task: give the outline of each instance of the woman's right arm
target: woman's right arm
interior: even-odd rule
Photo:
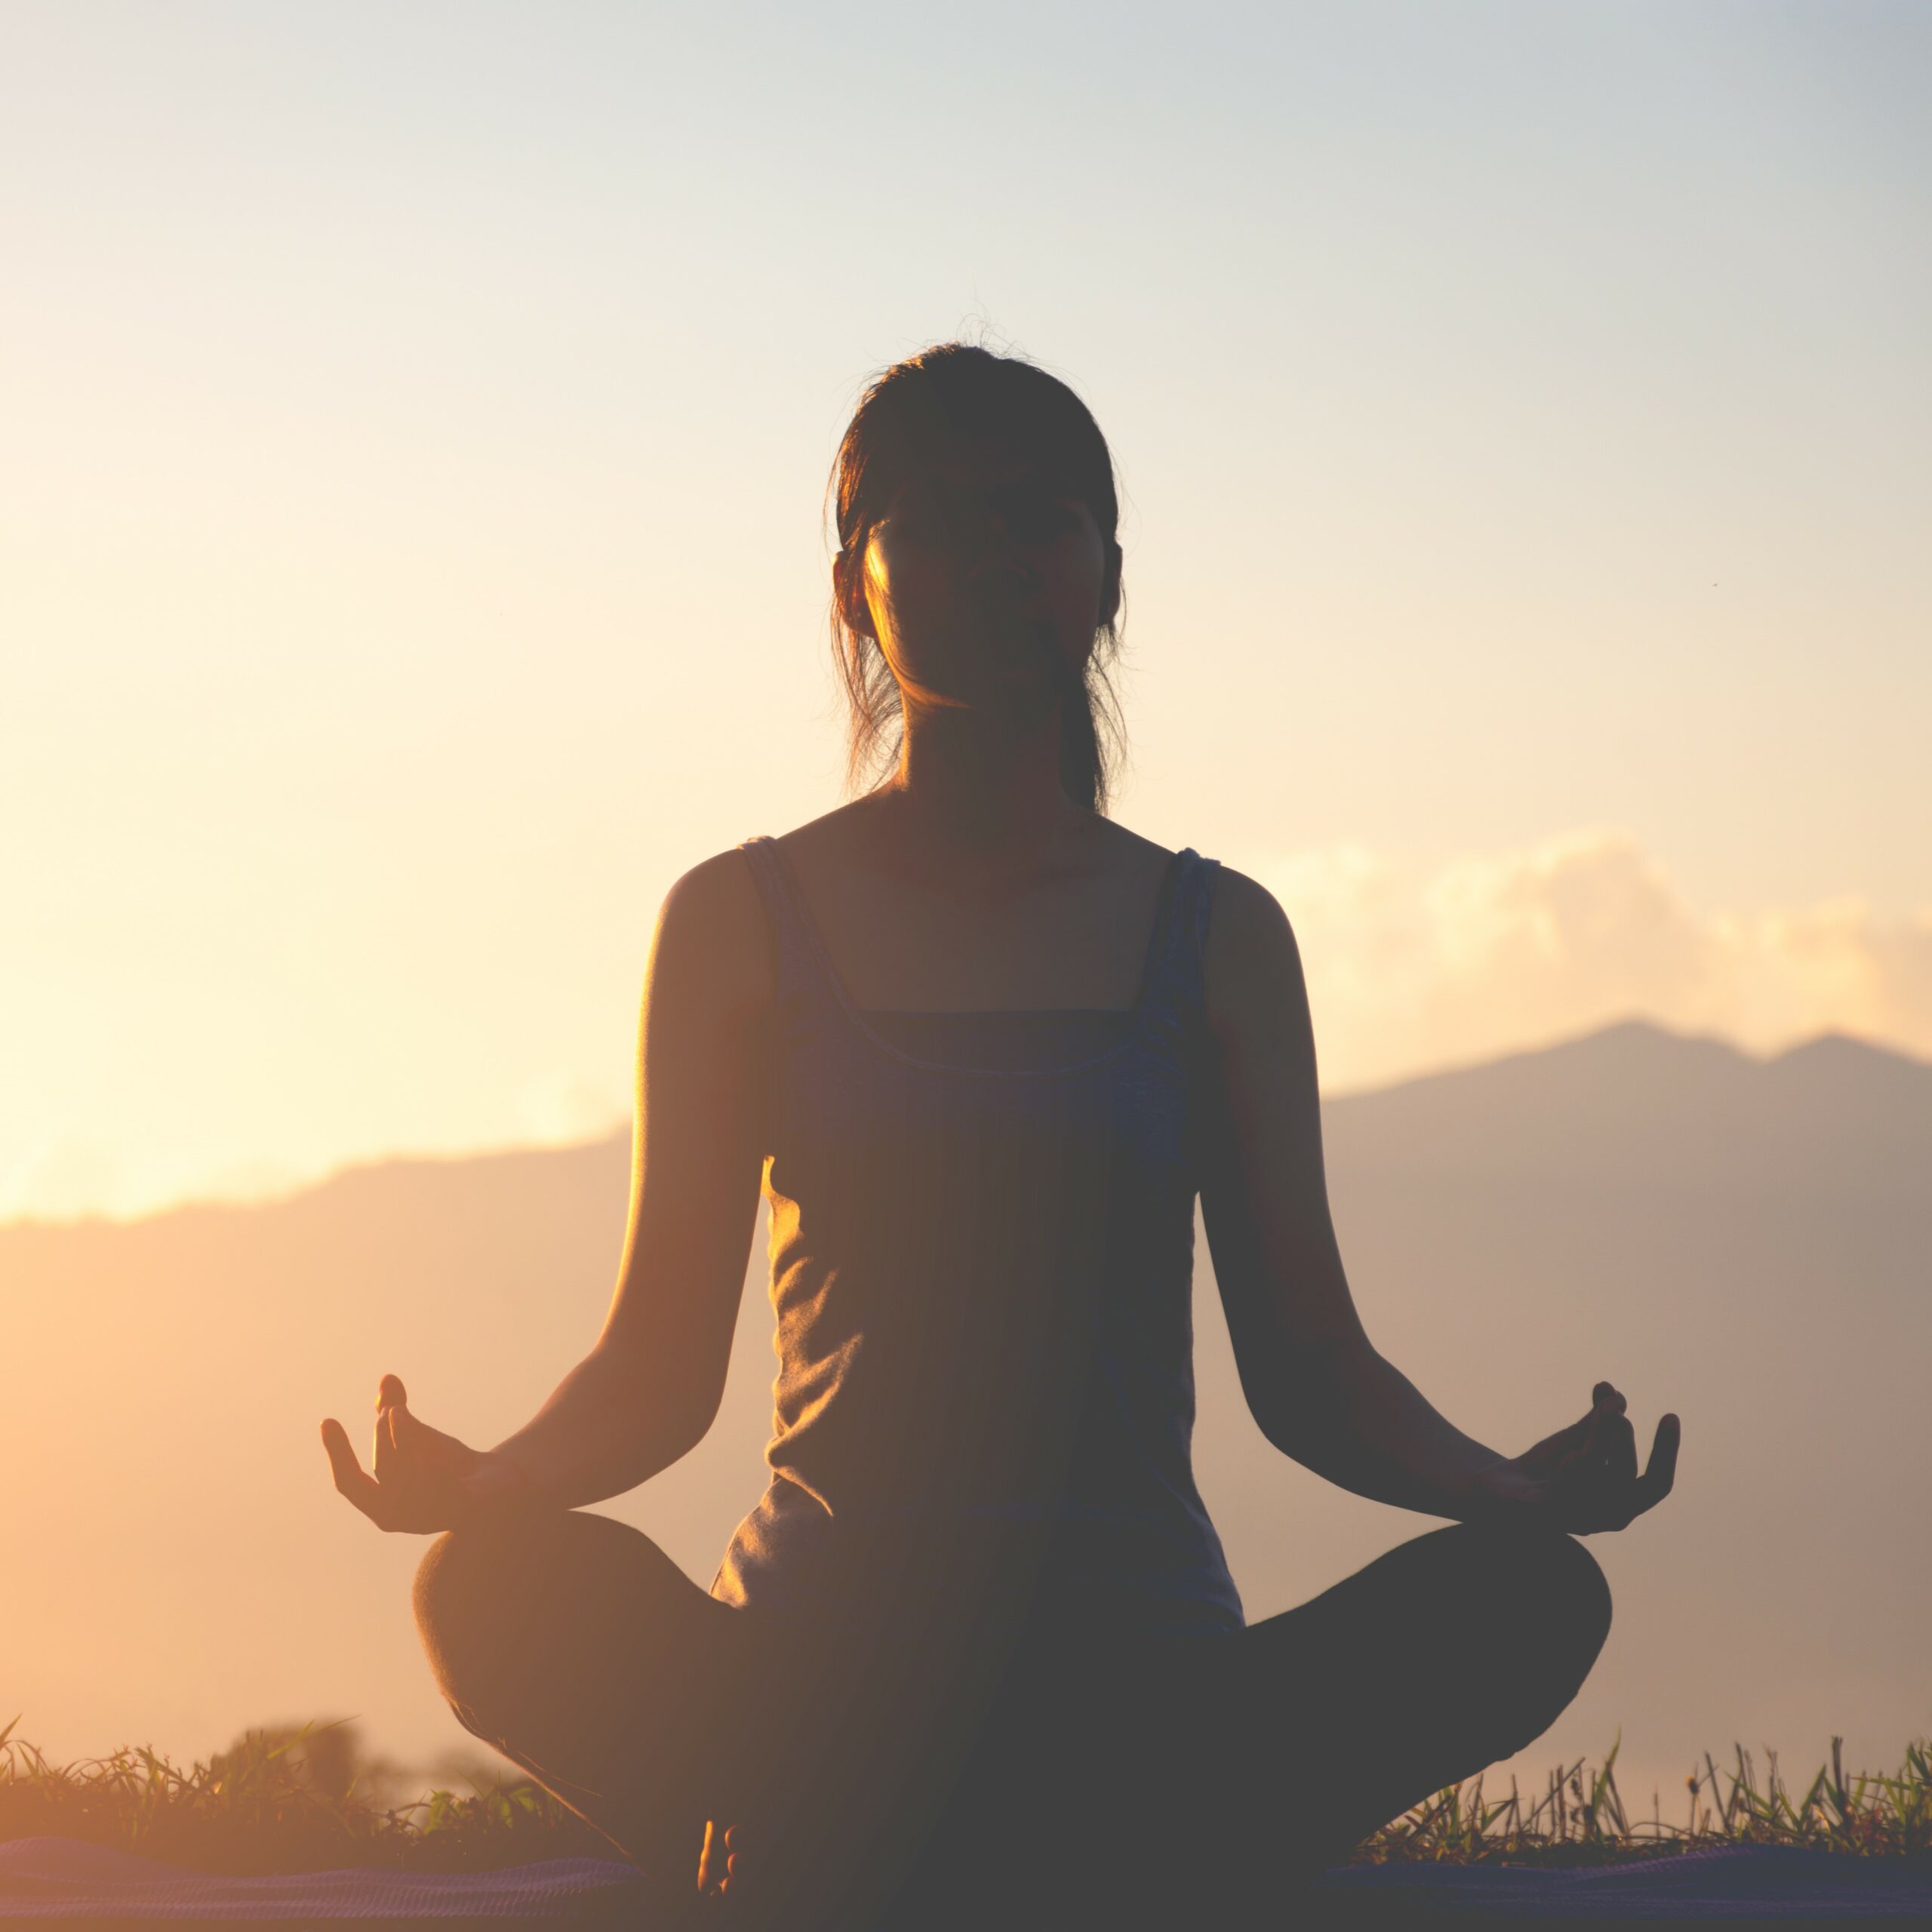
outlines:
[[[621,1494],[681,1458],[704,1436],[721,1401],[755,1220],[766,1146],[770,1023],[776,981],[768,925],[747,860],[735,849],[708,858],[677,879],[663,903],[647,961],[638,1038],[632,1174],[626,1235],[615,1291],[600,1336],[529,1423],[488,1453],[510,1473],[512,1491],[568,1509]]]

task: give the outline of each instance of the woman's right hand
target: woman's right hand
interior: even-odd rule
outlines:
[[[371,1474],[362,1469],[342,1425],[332,1417],[321,1422],[321,1435],[337,1491],[384,1531],[429,1534],[458,1527],[490,1504],[514,1500],[526,1491],[521,1471],[489,1452],[478,1451],[419,1420],[408,1408],[403,1384],[394,1374],[386,1374],[380,1383]]]
[[[1580,1420],[1544,1438],[1518,1457],[1501,1459],[1478,1472],[1472,1486],[1485,1515],[1521,1521],[1541,1521],[1577,1535],[1620,1530],[1666,1497],[1673,1485],[1681,1435],[1681,1420],[1674,1412],[1664,1414],[1658,1423],[1648,1463],[1638,1475],[1635,1440],[1624,1395],[1606,1380],[1594,1386],[1592,1409]]]

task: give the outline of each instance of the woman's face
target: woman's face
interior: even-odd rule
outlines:
[[[1118,548],[1105,539],[1088,504],[1046,477],[1033,460],[1003,445],[964,441],[953,454],[902,486],[869,534],[857,580],[841,584],[848,621],[875,637],[907,697],[921,701],[1037,715],[1078,683],[1099,626],[1112,619],[1118,603]]]

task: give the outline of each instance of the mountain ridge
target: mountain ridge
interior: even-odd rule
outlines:
[[[1925,1094],[1932,1097],[1932,1063],[1888,1044],[1829,1029],[1767,1055],[1756,1055],[1718,1035],[1681,1032],[1634,1014],[1560,1039],[1323,1097],[1324,1114],[1419,1089],[1463,1091],[1457,1082],[1531,1063],[1548,1069],[1576,1066],[1579,1054],[1643,1054],[1651,1065],[1685,1069],[1693,1063],[1726,1066],[1740,1075],[1783,1068],[1883,1067],[1902,1093],[1922,1080]],[[148,1226],[180,1216],[245,1214],[281,1208],[341,1186],[357,1184],[355,1177],[395,1170],[423,1176],[451,1169],[509,1171],[521,1162],[629,1146],[631,1128],[622,1124],[605,1134],[558,1143],[511,1143],[470,1150],[408,1150],[352,1158],[277,1192],[241,1198],[189,1198],[137,1215],[18,1216],[0,1221],[0,1237],[17,1230],[106,1230]]]
[[[1828,1038],[1762,1061],[1721,1042],[1625,1022],[1562,1044],[1323,1103],[1329,1194],[1351,1289],[1371,1340],[1457,1427],[1509,1454],[1579,1417],[1603,1377],[1628,1397],[1641,1453],[1664,1410],[1684,1418],[1677,1491],[1621,1534],[1591,1538],[1618,1605],[1611,1642],[1578,1702],[1517,1767],[1533,1785],[1555,1757],[1601,1753],[1620,1724],[1626,1794],[1652,1777],[1678,1785],[1700,1750],[1767,1739],[1808,1762],[1842,1733],[1850,1763],[1895,1764],[1901,1738],[1932,1727],[1932,1660],[1918,1626],[1932,1583],[1923,1377],[1932,1352],[1932,1069],[1861,1041]],[[141,1220],[0,1226],[0,1305],[11,1374],[0,1421],[0,1542],[29,1586],[0,1594],[0,1700],[51,1755],[150,1740],[178,1752],[220,1749],[248,1723],[366,1713],[378,1744],[414,1763],[468,1741],[433,1692],[408,1615],[408,1585],[423,1541],[378,1533],[333,1491],[316,1425],[334,1414],[366,1444],[377,1376],[398,1373],[423,1419],[472,1444],[494,1443],[528,1420],[601,1332],[621,1255],[631,1151],[625,1130],[573,1146],[357,1162],[274,1201],[184,1204]],[[1195,1472],[1252,1623],[1291,1607],[1439,1520],[1367,1501],[1321,1481],[1268,1443],[1246,1407],[1200,1220],[1193,1288]],[[645,1484],[595,1506],[648,1533],[700,1589],[768,1478],[774,1334],[762,1208],[749,1240],[724,1398],[703,1441]]]

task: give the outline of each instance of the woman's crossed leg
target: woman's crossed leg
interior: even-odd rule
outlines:
[[[1155,1642],[1104,1640],[1036,1656],[1020,1667],[906,1897],[950,1903],[955,1917],[906,1913],[907,1926],[1104,1923],[1115,1928],[1277,1924],[1284,1899],[1404,1810],[1532,1743],[1572,1700],[1601,1651],[1611,1618],[1609,1589],[1595,1559],[1572,1537],[1549,1531],[1451,1524],[1404,1543],[1302,1605],[1226,1635]]]
[[[708,1597],[646,1535],[613,1519],[575,1510],[513,1510],[437,1537],[415,1574],[414,1603],[417,1629],[438,1687],[460,1722],[521,1767],[666,1888],[695,1888],[699,1856],[730,1718],[724,1687],[743,1680],[731,1606]]]
[[[706,1823],[746,1826],[755,1882],[734,1884],[733,1927],[781,1923],[791,1932],[853,1932],[890,1897],[945,1805],[998,1669],[998,1644],[983,1642],[992,1598],[957,1580],[971,1568],[880,1552],[866,1569],[881,1586],[866,1596],[817,1613],[755,1614],[710,1597],[641,1531],[587,1511],[513,1509],[437,1537],[418,1567],[413,1596],[417,1626],[439,1688],[458,1719],[605,1835],[653,1882],[667,1911],[694,1900]]]
[[[676,1903],[692,1898],[706,1820],[749,1820],[759,1883],[739,1891],[734,1921],[752,1922],[763,1906],[786,1926],[968,1923],[991,1909],[1010,1927],[1106,1916],[1115,1927],[1227,1924],[1278,1909],[1284,1895],[1407,1807],[1534,1741],[1575,1697],[1608,1632],[1610,1592],[1594,1558],[1567,1534],[1492,1525],[1451,1524],[1405,1542],[1301,1606],[1224,1636],[1153,1642],[1095,1632],[1090,1642],[1023,1649],[995,1679],[942,1671],[920,1644],[910,1606],[879,1597],[838,1623],[759,1617],[709,1597],[641,1532],[587,1512],[546,1511],[440,1537],[417,1572],[417,1620],[440,1687],[460,1720],[599,1828]]]

